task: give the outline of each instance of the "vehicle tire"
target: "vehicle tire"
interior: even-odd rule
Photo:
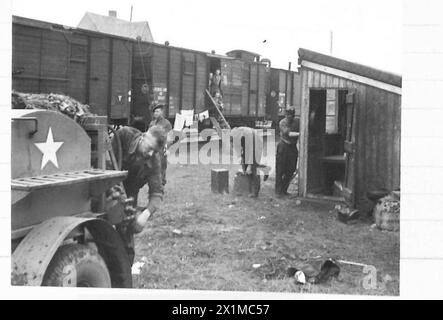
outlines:
[[[110,274],[103,259],[96,250],[89,246],[78,244],[68,244],[62,246],[57,250],[46,271],[42,284],[43,286],[80,287],[96,287],[111,288],[111,283]]]

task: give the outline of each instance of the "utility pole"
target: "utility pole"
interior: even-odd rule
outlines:
[[[131,4],[130,17],[130,22],[132,22],[133,7]]]
[[[330,54],[332,57],[333,49],[333,32],[331,29],[330,34]]]

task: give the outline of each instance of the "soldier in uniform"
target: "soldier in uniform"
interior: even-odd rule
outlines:
[[[172,126],[168,119],[165,118],[163,113],[164,111],[164,105],[158,104],[160,105],[155,105],[152,109],[153,119],[148,127],[150,128],[154,126],[160,126],[165,132],[165,137],[166,141],[165,146],[163,151],[159,153],[160,158],[161,162],[162,178],[162,182],[164,186],[166,183],[167,156],[167,149],[173,142],[173,135]]]
[[[222,79],[221,70],[219,69],[217,69],[215,74],[212,77],[210,90],[213,97],[215,97],[216,93],[219,93],[221,96],[223,93],[221,87]]]
[[[295,108],[291,106],[286,108],[286,116],[279,122],[280,137],[280,141],[277,146],[276,165],[276,180],[275,191],[278,197],[279,196],[289,195],[287,191],[290,183],[296,170],[298,157],[297,143],[299,135],[299,119],[295,119]]]
[[[117,150],[120,146],[122,153],[122,170],[128,170],[128,176],[123,182],[127,196],[134,198],[135,205],[138,205],[137,201],[139,191],[146,183],[149,187],[149,201],[147,207],[137,206],[136,214],[133,220],[129,223],[122,223],[116,226],[116,228],[123,240],[131,263],[132,264],[135,256],[134,245],[134,233],[138,233],[142,231],[149,218],[160,206],[164,193],[161,174],[161,167],[159,153],[163,150],[165,142],[165,134],[163,129],[158,126],[154,126],[144,133],[133,127],[126,126],[118,130],[112,140],[112,144],[113,150]]]

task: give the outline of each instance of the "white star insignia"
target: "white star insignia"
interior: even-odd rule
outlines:
[[[36,146],[43,154],[41,165],[41,170],[45,167],[48,162],[52,162],[58,169],[58,164],[56,152],[57,152],[64,142],[54,142],[51,127],[49,127],[49,129],[47,137],[46,142],[39,143],[35,143]]]

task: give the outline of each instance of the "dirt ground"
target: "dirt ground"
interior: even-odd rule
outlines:
[[[136,237],[136,260],[144,263],[139,274],[133,274],[135,288],[283,292],[297,292],[376,295],[399,295],[399,233],[385,232],[371,226],[371,222],[360,220],[353,224],[344,224],[336,219],[332,203],[321,203],[304,200],[299,201],[294,197],[278,199],[274,196],[274,177],[263,183],[259,198],[238,197],[233,194],[212,194],[210,186],[211,168],[230,168],[230,191],[233,186],[233,178],[239,166],[207,165],[168,165],[166,192],[162,209],[154,215],[143,232]],[[334,258],[375,266],[377,283],[369,281],[374,278],[361,266],[340,264],[340,275],[323,284],[298,285],[293,278],[287,276],[288,267],[294,267],[303,270],[307,275],[318,273],[321,265],[328,258]],[[146,190],[142,189],[140,199],[146,198]],[[369,288],[365,283],[373,284]]]

